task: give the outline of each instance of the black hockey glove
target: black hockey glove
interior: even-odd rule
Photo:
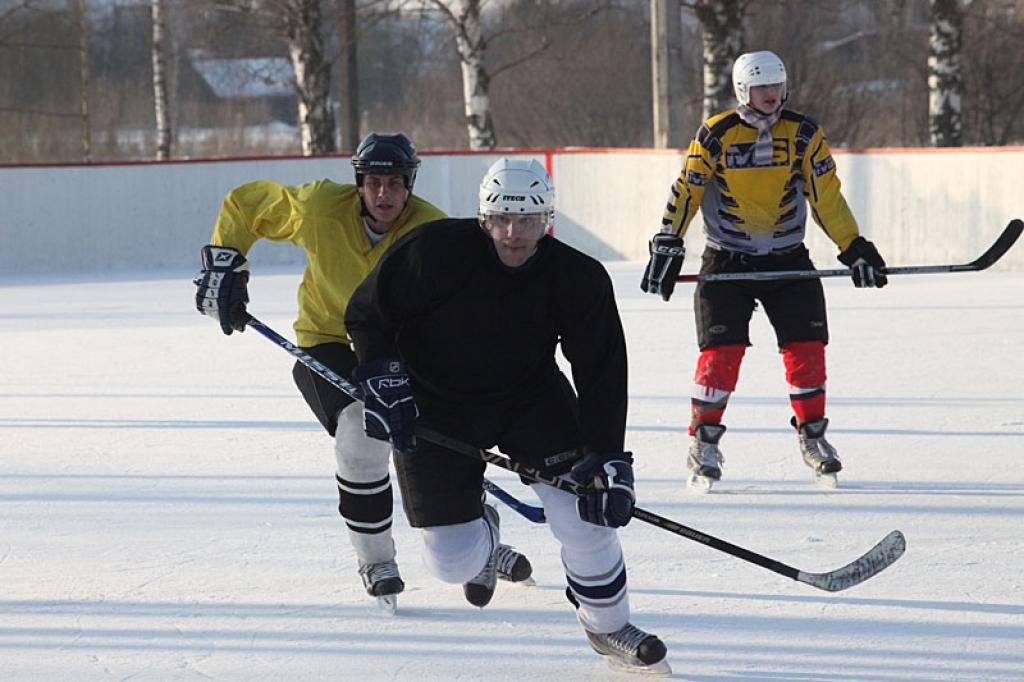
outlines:
[[[208,245],[201,249],[202,271],[193,281],[198,288],[196,295],[196,306],[199,312],[205,315],[218,318],[223,334],[230,335],[236,330],[242,332],[250,318],[246,310],[248,301],[247,284],[250,274],[250,266],[244,256],[234,248],[220,246]]]
[[[416,444],[415,428],[418,409],[413,398],[410,379],[401,361],[396,359],[385,359],[361,364],[353,370],[352,379],[360,386],[363,401],[364,429],[367,437],[390,442],[400,452],[414,452]]]
[[[641,288],[645,293],[660,294],[666,302],[670,299],[685,256],[685,250],[682,239],[674,235],[663,233],[658,233],[651,240],[649,245],[650,259],[645,269],[641,283]]]
[[[582,520],[596,525],[616,528],[626,525],[631,518],[635,500],[634,485],[633,460],[631,452],[620,453],[592,453],[572,467],[571,477],[582,485],[588,486],[590,490],[579,497],[577,502],[578,514]]]
[[[870,287],[883,288],[887,283],[887,277],[884,273],[885,262],[871,242],[858,235],[844,252],[839,254],[838,259],[853,270],[852,277],[855,287],[859,288]]]

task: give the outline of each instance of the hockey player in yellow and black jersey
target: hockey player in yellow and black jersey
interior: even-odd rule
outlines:
[[[348,377],[356,362],[344,321],[344,310],[354,290],[393,243],[424,222],[446,217],[444,213],[412,192],[420,160],[412,143],[404,134],[370,133],[360,144],[352,159],[356,184],[339,184],[326,179],[290,187],[266,180],[248,183],[231,191],[224,200],[209,245],[202,248],[202,272],[197,280],[196,303],[199,311],[218,320],[225,335],[244,330],[249,318],[245,308],[250,267],[245,256],[257,240],[287,241],[306,250],[307,264],[298,292],[298,318],[293,326],[300,346],[339,375]],[[378,598],[384,608],[394,611],[397,595],[404,587],[396,565],[391,529],[393,499],[389,473],[390,450],[386,444],[363,435],[361,406],[300,363],[294,364],[293,380],[315,415],[335,441],[340,512],[357,555],[360,575],[369,594]]]
[[[815,269],[804,244],[807,211],[839,248],[839,260],[852,268],[855,287],[884,287],[884,262],[872,243],[860,236],[858,226],[840,190],[840,183],[824,132],[819,125],[805,115],[782,107],[787,97],[786,69],[777,55],[766,51],[742,54],[734,64],[733,79],[738,107],[707,119],[690,145],[683,173],[673,185],[660,232],[651,240],[651,257],[640,287],[669,300],[684,257],[683,236],[699,208],[708,244],[702,259],[701,273]],[[730,394],[734,391],[746,347],[750,345],[748,327],[758,300],[773,324],[786,372],[795,426],[803,459],[819,479],[832,486],[842,466],[835,450],[824,437],[829,420],[825,417],[826,346],[828,339],[825,299],[819,278],[781,280],[736,280],[698,283],[694,301],[700,355],[698,359],[691,402],[689,466],[691,488],[706,490],[721,477],[722,454],[718,444],[726,428],[721,422]]]

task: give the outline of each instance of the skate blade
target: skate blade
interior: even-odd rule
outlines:
[[[654,677],[666,677],[671,676],[672,672],[671,668],[666,659],[650,665],[638,665],[630,663],[610,655],[604,657],[609,668],[614,671],[632,674],[639,674],[648,675]]]
[[[705,494],[711,490],[713,483],[713,479],[695,474],[691,474],[687,481],[687,487],[694,492],[701,494]]]
[[[836,473],[828,473],[826,474],[815,474],[815,483],[820,487],[828,489],[836,489],[838,486],[838,481]]]
[[[377,596],[377,602],[381,609],[390,615],[396,615],[397,611],[397,594],[390,595]]]

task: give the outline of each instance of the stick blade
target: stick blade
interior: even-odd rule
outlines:
[[[810,573],[799,571],[796,580],[826,591],[837,592],[866,581],[892,564],[902,556],[906,548],[906,539],[898,529],[890,533],[865,554],[853,562],[836,570],[825,573]]]
[[[1024,230],[1024,223],[1019,219],[1013,219],[1007,226],[1002,233],[987,251],[977,259],[971,263],[972,267],[979,270],[988,268],[996,262],[1011,248],[1021,235]]]

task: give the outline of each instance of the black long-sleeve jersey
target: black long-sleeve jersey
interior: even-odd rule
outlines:
[[[627,402],[627,367],[625,341],[610,278],[600,262],[546,235],[539,241],[537,253],[523,266],[512,270],[502,265],[489,238],[474,219],[450,219],[427,223],[395,244],[356,290],[348,305],[345,320],[360,362],[399,356],[406,362],[417,402],[449,408],[511,405],[540,394],[559,373],[554,353],[558,344],[571,365],[585,445],[597,451],[614,452],[623,450]]]

